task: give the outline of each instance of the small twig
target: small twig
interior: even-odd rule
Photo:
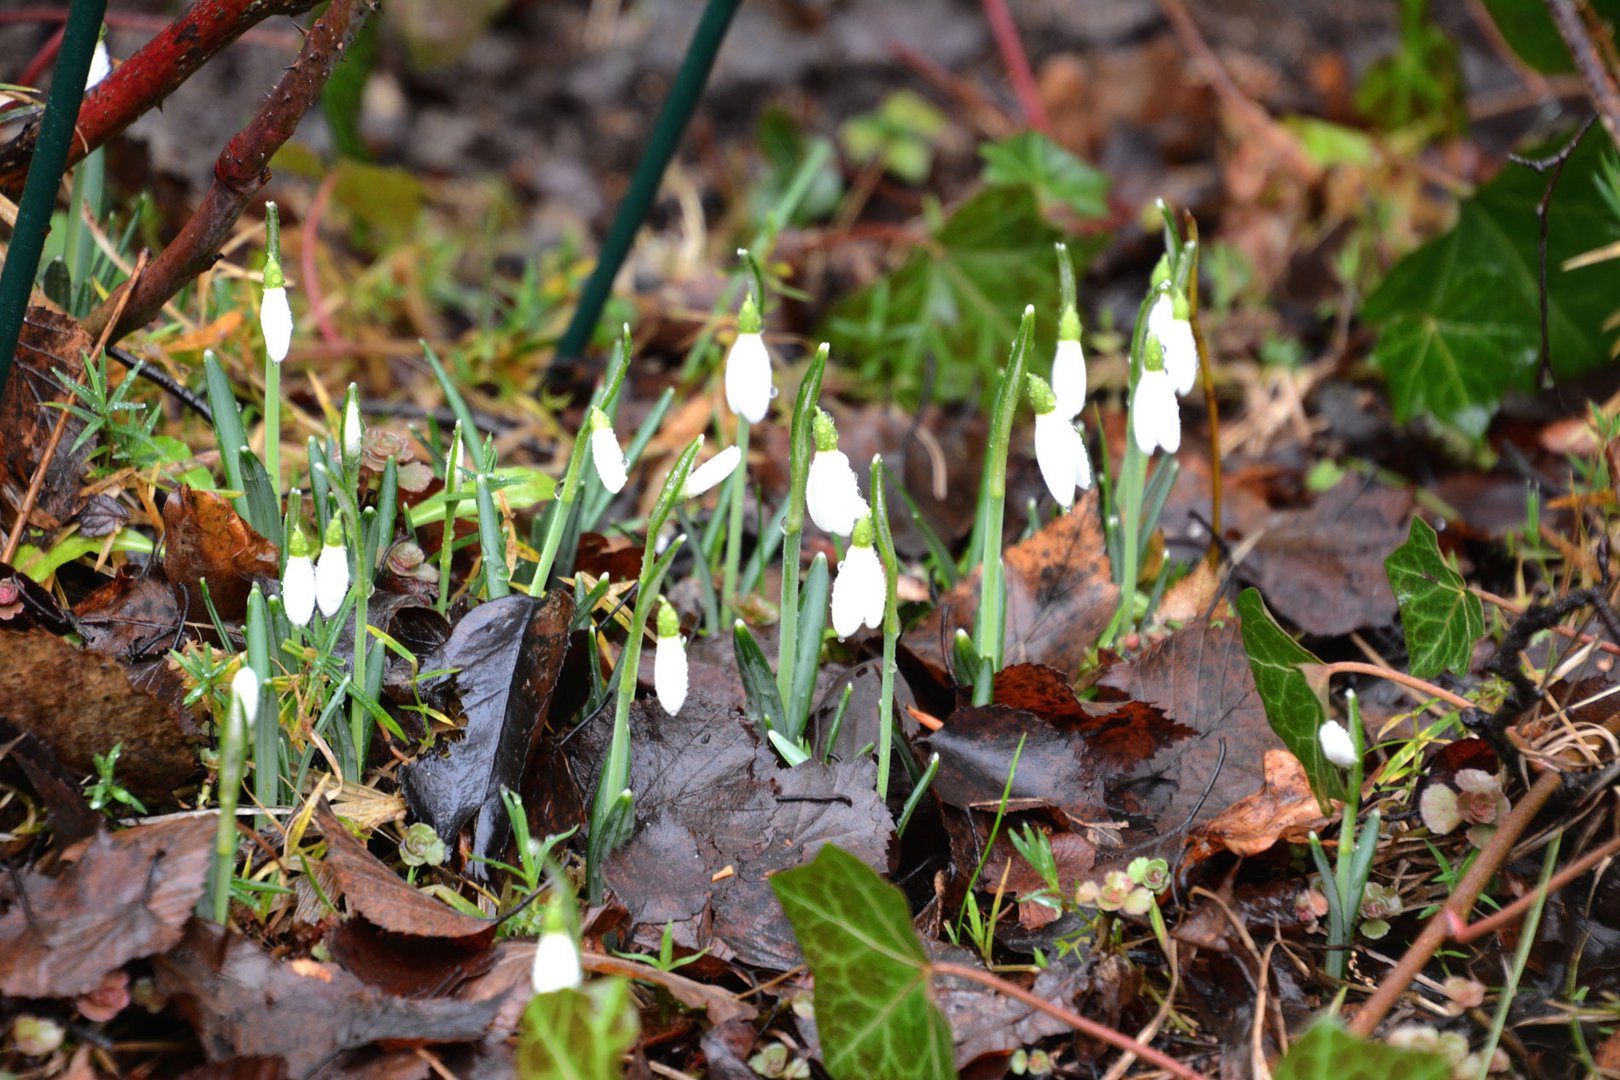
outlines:
[[[1582,856],[1552,876],[1547,883],[1546,890],[1536,890],[1523,896],[1486,918],[1466,924],[1457,913],[1447,908],[1448,928],[1452,940],[1465,944],[1497,931],[1519,919],[1544,895],[1549,896],[1586,873],[1593,867],[1620,852],[1620,836]]]
[[[1028,58],[1006,0],[982,0],[983,9],[1027,124],[1049,138],[1055,137]]]
[[[1477,707],[1476,703],[1451,691],[1409,674],[1372,664],[1355,661],[1341,661],[1319,665],[1318,669],[1327,674],[1362,674],[1386,680],[1421,692],[1431,697],[1438,698],[1460,709],[1473,709]]]
[[[196,413],[207,423],[212,424],[212,412],[208,404],[187,387],[175,380],[155,365],[144,361],[119,346],[108,346],[104,352],[131,371],[137,370],[138,377],[148,380],[168,393]]]
[[[213,180],[201,203],[174,241],[156,258],[144,278],[127,283],[91,313],[85,327],[94,334],[110,323],[114,341],[148,322],[172,296],[213,263],[219,247],[231,231],[241,213],[269,179],[268,162],[294,132],[301,117],[313,106],[335,67],[380,0],[335,0],[311,27],[301,51],[259,112],[225,147],[216,161]],[[126,309],[114,319],[112,304],[127,292],[131,296]]]
[[[1530,159],[1510,154],[1510,160],[1547,177],[1547,183],[1536,209],[1538,225],[1538,286],[1540,345],[1540,374],[1543,385],[1551,385],[1552,375],[1550,349],[1547,257],[1551,201],[1557,185],[1570,158],[1594,122],[1595,116],[1587,119],[1576,132],[1556,153],[1547,158]]]
[[[1586,86],[1587,93],[1614,145],[1620,146],[1620,94],[1579,14],[1574,0],[1545,0],[1548,11]]]
[[[1070,1026],[1080,1033],[1138,1057],[1175,1075],[1190,1080],[1209,1080],[1205,1075],[1175,1060],[1166,1054],[1127,1035],[1046,1000],[1024,988],[984,970],[967,965],[948,962],[936,962],[930,965],[934,975],[954,977],[977,983],[1040,1011]]]
[[[1592,634],[1579,631],[1560,624],[1550,628],[1554,633],[1582,644],[1594,645],[1601,651],[1620,656],[1620,644],[1606,641]],[[1469,591],[1482,600],[1515,615],[1521,615],[1525,612],[1526,606],[1474,586],[1469,586]]]
[[[1350,1031],[1363,1039],[1370,1036],[1452,932],[1452,927],[1466,916],[1519,839],[1546,803],[1562,787],[1562,773],[1550,771],[1542,775],[1502,822],[1453,891],[1441,910],[1431,918],[1395,967],[1379,981],[1377,989],[1361,1007],[1350,1024]]]

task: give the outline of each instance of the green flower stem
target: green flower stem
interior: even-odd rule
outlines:
[[[989,704],[992,695],[994,675],[1001,665],[1004,631],[1004,591],[1002,553],[1002,538],[1006,488],[1006,471],[1013,419],[1023,390],[1023,372],[1033,332],[1034,310],[1030,305],[1024,312],[995,401],[986,453],[986,477],[980,509],[983,519],[981,594],[974,636],[979,662],[974,688],[974,704]]]
[[[363,694],[366,686],[366,660],[368,649],[368,603],[373,571],[366,558],[364,541],[365,529],[364,515],[350,513],[349,546],[355,562],[355,579],[351,587],[355,594],[354,632],[353,686]],[[350,732],[355,754],[354,782],[361,782],[369,750],[370,716],[358,694],[350,693]]]
[[[629,717],[637,685],[639,656],[648,618],[656,610],[660,582],[686,538],[681,536],[667,546],[661,556],[656,549],[658,534],[678,503],[702,442],[701,436],[688,445],[667,478],[653,511],[649,514],[641,568],[628,636],[618,663],[618,688],[612,737],[593,802],[590,833],[587,845],[587,891],[593,903],[599,902],[603,889],[602,869],[606,859],[620,840],[627,836],[627,824],[617,818],[633,809],[624,798],[629,789],[631,751]]]
[[[876,790],[881,800],[887,798],[892,752],[894,724],[893,705],[896,651],[900,628],[898,612],[898,561],[886,506],[882,457],[874,455],[871,467],[871,504],[872,520],[875,527],[875,546],[885,571],[886,593],[883,626],[883,654],[880,675],[879,722]]]
[[[740,454],[739,465],[727,481],[728,525],[721,591],[722,625],[730,622],[736,609],[741,553],[745,498],[747,490],[747,466],[750,426],[747,420],[739,416],[736,441]]]
[[[439,570],[439,588],[436,606],[440,614],[446,613],[449,599],[457,506],[459,501],[455,497],[459,480],[459,465],[462,455],[463,433],[462,423],[458,420],[453,430],[448,452],[446,458],[444,482],[445,508],[441,546],[438,554]]]
[[[1120,607],[1099,641],[1099,647],[1107,647],[1134,628],[1135,597],[1140,551],[1140,534],[1148,455],[1142,453],[1134,436],[1134,423],[1128,398],[1124,454],[1116,490],[1121,501],[1120,526],[1124,533],[1120,549],[1122,565],[1116,579],[1120,589]],[[1142,374],[1148,314],[1161,292],[1156,288],[1149,290],[1140,307],[1131,343],[1129,385],[1132,396]]]
[[[268,610],[265,597],[256,584],[249,594],[245,631],[247,663],[258,677],[260,689],[258,720],[254,728],[254,796],[262,806],[281,805],[279,704],[271,688],[271,636]],[[267,827],[271,822],[261,814],[255,821],[255,828]]]
[[[265,363],[265,389],[264,412],[265,452],[264,462],[273,490],[279,499],[282,488],[280,468],[280,409],[281,379],[280,364],[270,358],[267,351]],[[268,257],[271,262],[279,264],[279,214],[275,202],[266,202],[267,247]]]
[[[246,718],[233,695],[226,723],[220,739],[218,787],[219,818],[216,829],[210,915],[217,924],[226,925],[228,918],[231,887],[238,841],[236,813],[245,767],[247,728]]]
[[[779,622],[778,687],[784,701],[790,697],[795,665],[799,599],[801,546],[806,508],[806,492],[810,463],[815,450],[812,437],[812,425],[830,346],[824,342],[818,349],[800,385],[790,428],[790,482],[787,507],[782,527],[783,538],[782,586]]]

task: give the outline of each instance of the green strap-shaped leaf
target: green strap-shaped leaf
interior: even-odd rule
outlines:
[[[1300,665],[1318,665],[1322,662],[1292,639],[1276,623],[1255,589],[1248,588],[1238,597],[1237,608],[1241,618],[1241,632],[1258,693],[1261,698],[1270,726],[1303,766],[1315,794],[1323,802],[1344,797],[1344,780],[1340,771],[1323,757],[1318,731],[1326,718],[1325,702]]]
[[[625,979],[611,978],[594,980],[583,990],[564,990],[534,996],[522,1016],[516,1074],[523,1080],[619,1080],[623,1075],[621,1059],[637,1037],[638,1016]]]
[[[1443,1058],[1436,1054],[1408,1051],[1380,1043],[1363,1041],[1350,1034],[1332,1019],[1322,1019],[1293,1045],[1273,1071],[1274,1080],[1386,1080],[1397,1077],[1407,1080],[1448,1080],[1452,1072]]]
[[[1485,634],[1481,600],[1469,591],[1462,576],[1446,562],[1438,547],[1436,532],[1420,518],[1413,517],[1407,540],[1385,560],[1386,573],[1399,607],[1408,650],[1410,673],[1421,678],[1429,678],[1447,669],[1461,675],[1467,671],[1474,644]]]
[[[951,1029],[930,995],[930,964],[913,930],[904,897],[858,858],[832,845],[826,845],[811,864],[775,875],[770,882],[792,925],[814,979],[814,1009],[826,1067],[835,1080],[940,1080],[954,1076]]]

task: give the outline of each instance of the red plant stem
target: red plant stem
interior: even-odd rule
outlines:
[[[1494,932],[1518,920],[1538,902],[1583,875],[1602,861],[1620,853],[1620,837],[1616,837],[1600,847],[1589,852],[1554,874],[1548,881],[1545,890],[1536,890],[1523,896],[1486,918],[1466,924],[1452,912],[1456,922],[1449,927],[1452,940],[1465,944]]]
[[[1039,94],[1030,63],[1005,0],[982,0],[983,8],[1027,123],[1049,138],[1053,136],[1051,124]]]
[[[952,976],[975,982],[997,992],[1004,994],[1067,1024],[1080,1033],[1124,1051],[1187,1080],[1210,1080],[1205,1075],[1175,1060],[1162,1052],[1127,1035],[1046,1000],[1020,986],[981,969],[966,965],[948,962],[935,962],[930,965],[934,975]]]
[[[1477,703],[1427,681],[1393,669],[1356,661],[1340,661],[1321,665],[1320,670],[1327,674],[1361,674],[1383,679],[1411,688],[1426,695],[1440,699],[1460,709],[1474,709]]]
[[[257,115],[226,146],[216,161],[214,178],[201,203],[173,242],[159,255],[143,278],[118,289],[85,320],[90,333],[97,333],[112,315],[115,303],[126,289],[134,288],[129,303],[114,323],[112,338],[116,340],[148,322],[175,293],[213,263],[216,254],[244,209],[269,180],[268,161],[291,136],[303,115],[315,103],[331,72],[380,0],[334,0],[309,30],[301,51]]]
[[[1543,774],[1503,821],[1454,890],[1442,909],[1431,918],[1395,967],[1379,981],[1376,990],[1359,1009],[1349,1026],[1349,1031],[1362,1038],[1369,1038],[1450,934],[1454,926],[1462,922],[1516,843],[1542,808],[1561,785],[1562,774],[1550,771]]]
[[[316,0],[198,0],[190,8],[87,93],[78,117],[78,136],[70,149],[69,165],[82,159],[164,100],[211,57],[267,16],[296,14],[311,8]],[[22,187],[37,137],[37,127],[32,124],[0,151],[0,193],[15,199]]]

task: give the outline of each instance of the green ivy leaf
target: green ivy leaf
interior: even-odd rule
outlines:
[[[1302,669],[1302,665],[1318,665],[1322,662],[1292,639],[1277,624],[1253,587],[1244,589],[1237,602],[1243,640],[1258,693],[1272,729],[1300,762],[1317,797],[1325,807],[1329,800],[1344,798],[1344,780],[1340,770],[1323,757],[1318,733],[1327,716],[1323,697]]]
[[[774,875],[770,882],[789,919],[814,979],[814,1010],[827,1070],[836,1079],[934,1080],[955,1076],[950,1028],[930,995],[931,965],[913,930],[904,896],[856,857],[829,843],[809,865]]]
[[[870,385],[893,385],[903,398],[916,395],[922,386],[931,353],[935,367],[935,396],[957,402],[975,391],[992,392],[1026,304],[1037,304],[1039,333],[1054,341],[1058,272],[1052,244],[1062,236],[1043,219],[1031,188],[998,186],[988,188],[959,207],[925,242],[914,244],[906,261],[896,270],[846,297],[833,308],[821,333],[837,355],[851,356],[860,366],[860,379]],[[1069,242],[1078,273],[1103,242],[1102,237]]]
[[[521,1080],[619,1080],[623,1075],[621,1060],[636,1038],[639,1018],[626,980],[618,978],[593,979],[583,990],[565,990],[533,996],[522,1017],[516,1069]]]
[[[979,152],[985,163],[984,179],[990,185],[1023,186],[1029,188],[1043,205],[1062,205],[1084,219],[1107,215],[1108,177],[1038,131],[1024,131],[1002,141],[981,145]]]
[[[1382,330],[1372,360],[1385,371],[1397,421],[1424,412],[1476,439],[1483,433],[1506,391],[1534,389],[1539,361],[1538,228],[1536,213],[1547,179],[1525,167],[1511,166],[1461,205],[1456,227],[1401,260],[1367,299],[1361,315]],[[1549,336],[1554,373],[1560,377],[1576,376],[1607,362],[1608,351],[1602,326],[1620,294],[1620,262],[1609,261],[1567,271],[1561,268],[1565,260],[1620,239],[1620,221],[1597,184],[1605,139],[1589,135],[1569,160],[1550,207],[1548,248]]]
[[[1448,669],[1458,674],[1466,673],[1474,644],[1485,634],[1481,600],[1469,591],[1462,576],[1446,562],[1439,549],[1435,531],[1420,518],[1413,517],[1407,540],[1385,559],[1386,574],[1398,603],[1408,648],[1410,673],[1423,679]]]
[[[1362,1041],[1346,1031],[1334,1019],[1323,1019],[1311,1027],[1304,1036],[1294,1042],[1289,1051],[1273,1070],[1274,1080],[1384,1080],[1389,1077],[1400,1077],[1404,1080],[1450,1080],[1451,1068],[1438,1054],[1413,1052],[1375,1042]]]

